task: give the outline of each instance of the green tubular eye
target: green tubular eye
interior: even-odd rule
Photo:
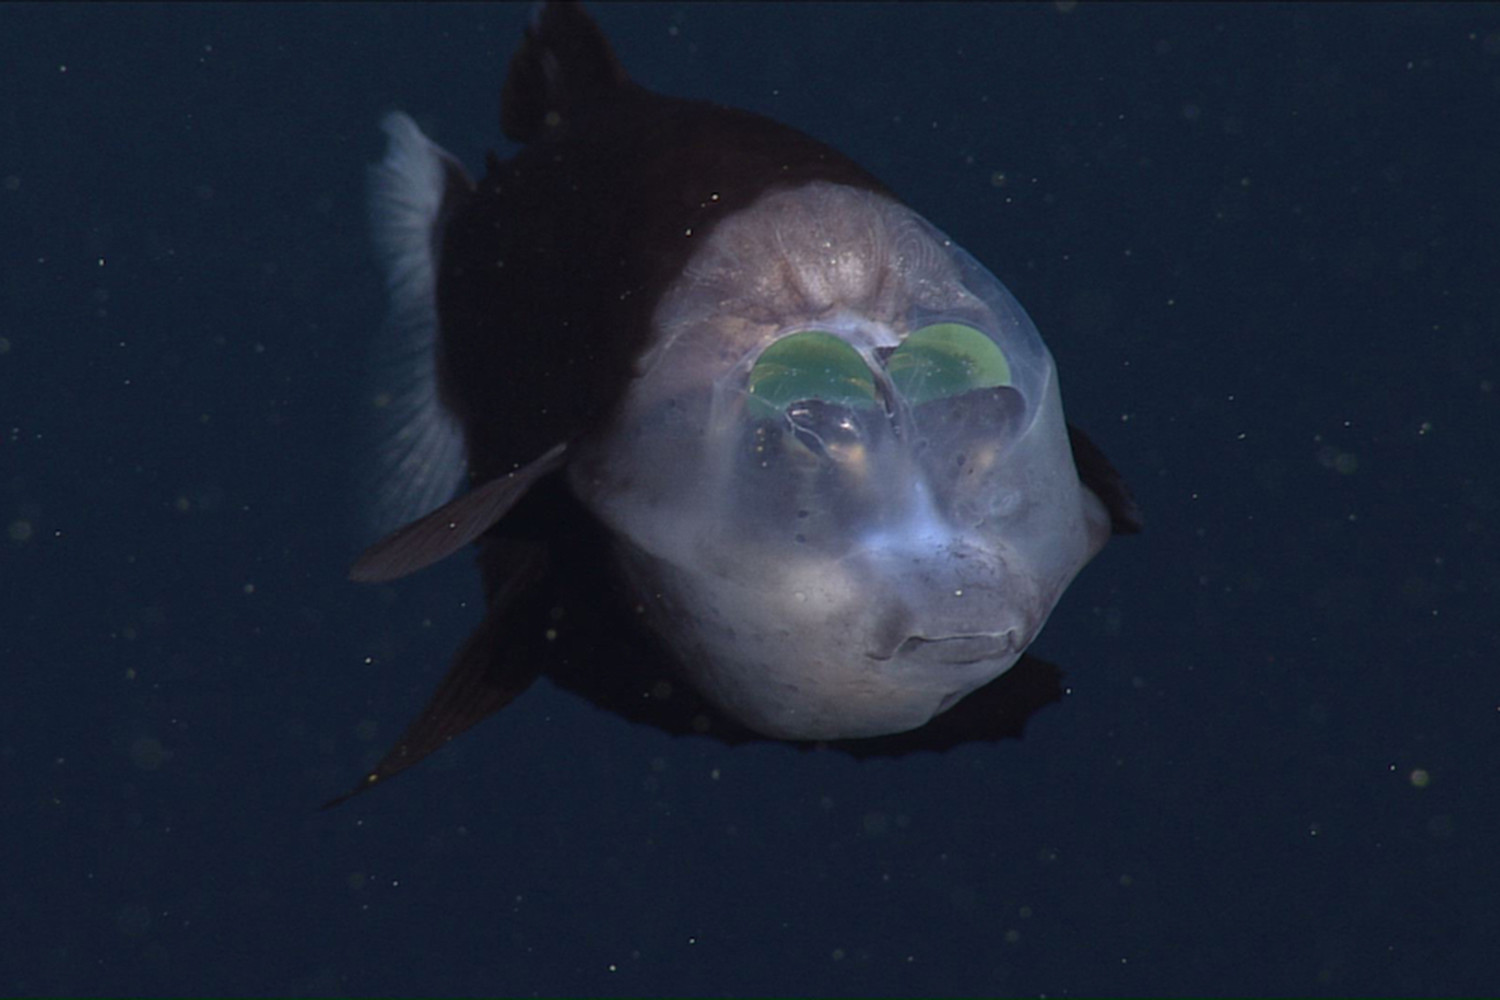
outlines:
[[[959,323],[939,323],[916,330],[887,358],[886,367],[894,386],[912,405],[955,396],[978,389],[1012,385],[1010,368],[1003,352],[991,339],[975,328]]]
[[[748,383],[753,408],[764,415],[780,411],[791,403],[810,399],[852,407],[872,406],[877,399],[874,376],[857,350],[841,338],[823,331],[803,331],[782,338],[765,349],[750,371]]]

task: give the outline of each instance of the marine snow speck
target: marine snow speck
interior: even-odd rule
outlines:
[[[594,21],[574,3],[540,6],[510,66],[501,101],[501,131],[522,148],[508,161],[490,155],[480,182],[399,113],[385,120],[390,149],[375,173],[376,236],[389,268],[393,329],[415,360],[388,408],[403,417],[388,454],[387,506],[415,519],[365,551],[351,573],[362,582],[398,578],[476,544],[486,611],[424,711],[354,792],[399,773],[515,699],[542,675],[632,720],[731,743],[774,738],[866,756],[1018,736],[1031,713],[1061,697],[1060,671],[1025,654],[1074,575],[1115,534],[1138,531],[1141,519],[1126,486],[1098,449],[1065,422],[1054,361],[1021,306],[992,274],[852,161],[802,133],[752,113],[653,94],[629,80]]]

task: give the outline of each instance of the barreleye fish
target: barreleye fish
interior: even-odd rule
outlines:
[[[480,181],[400,113],[385,119],[388,149],[373,178],[376,238],[388,269],[393,333],[413,360],[384,407],[400,423],[388,455],[387,509],[415,518],[365,551],[350,572],[360,582],[400,578],[475,544],[486,610],[425,709],[350,796],[404,770],[517,697],[541,674],[633,721],[734,743],[763,738],[879,755],[1018,736],[1029,714],[1061,697],[1060,671],[1025,654],[1074,575],[1114,534],[1138,531],[1141,517],[1125,484],[1097,447],[1065,422],[1054,361],[1024,310],[998,279],[856,163],[801,132],[747,111],[654,94],[629,79],[594,20],[573,2],[536,7],[502,88],[500,130],[520,148],[509,160],[489,154]]]

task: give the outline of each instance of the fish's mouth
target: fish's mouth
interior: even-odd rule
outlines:
[[[899,659],[903,661],[934,665],[968,665],[1001,658],[1015,652],[1015,635],[1012,630],[999,633],[980,633],[933,637],[923,636],[910,636],[903,640],[892,652],[885,654],[870,653],[870,658],[880,660]]]

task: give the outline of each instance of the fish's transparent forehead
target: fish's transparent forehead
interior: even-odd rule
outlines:
[[[706,389],[747,391],[751,368],[773,341],[805,331],[831,332],[854,347],[877,374],[884,356],[914,332],[940,324],[960,324],[982,332],[1003,354],[1014,388],[1035,405],[1051,376],[1051,359],[1032,322],[1018,302],[986,268],[915,212],[881,195],[825,182],[769,193],[748,208],[721,221],[658,306],[652,342],[638,361],[634,394],[645,407],[672,397],[677,405],[707,406]]]

